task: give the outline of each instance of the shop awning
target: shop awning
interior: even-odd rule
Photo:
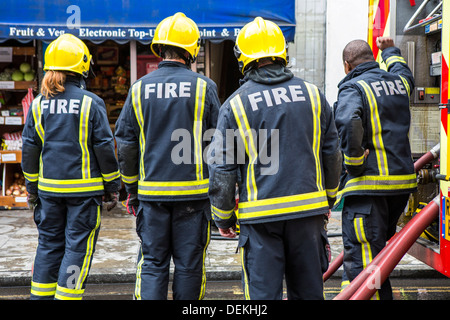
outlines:
[[[268,19],[278,24],[284,32],[287,41],[293,41],[295,30],[295,0],[163,0],[159,1],[117,0],[104,1],[78,0],[2,0],[0,23],[0,42],[10,39],[16,39],[22,41],[37,39],[49,41],[54,39],[64,32],[71,33],[83,39],[98,42],[109,40],[120,42],[135,40],[145,43],[151,42],[157,24],[166,17],[180,11],[184,13],[198,24],[203,39],[222,41],[226,39],[234,40],[241,27],[258,16]]]

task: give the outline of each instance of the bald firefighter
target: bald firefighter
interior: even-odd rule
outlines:
[[[236,40],[235,51],[245,81],[238,90],[231,95],[221,108],[209,159],[210,181],[210,196],[214,220],[222,236],[235,237],[235,226],[238,218],[240,227],[239,244],[242,261],[242,281],[246,299],[282,299],[284,278],[286,281],[288,299],[324,299],[322,273],[328,268],[326,248],[328,242],[325,228],[326,216],[334,202],[338,188],[341,163],[341,154],[338,144],[338,137],[330,107],[316,86],[294,76],[286,67],[287,62],[286,41],[280,29],[275,23],[259,17],[243,27]],[[238,216],[235,215],[235,189],[237,183],[239,188]]]
[[[134,83],[116,125],[116,136],[122,179],[129,195],[127,208],[136,214],[136,226],[141,244],[138,258],[135,295],[136,299],[167,300],[170,264],[172,257],[175,267],[173,282],[173,298],[187,300],[203,299],[205,292],[205,256],[210,237],[210,205],[208,197],[208,170],[202,155],[207,145],[203,137],[206,130],[215,128],[220,104],[215,83],[211,80],[190,70],[190,64],[194,62],[200,48],[200,34],[196,23],[181,13],[177,13],[160,22],[156,29],[151,48],[155,55],[163,58],[157,69]]]
[[[392,39],[379,37],[376,44],[382,52],[381,56],[386,63],[387,71],[382,70],[374,58],[369,44],[363,40],[354,40],[347,44],[343,51],[343,59],[346,76],[339,84],[338,100],[335,105],[335,119],[340,138],[345,170],[344,169],[341,184],[342,188],[337,199],[344,199],[342,215],[342,228],[344,247],[344,265],[343,287],[356,277],[384,247],[386,243],[395,233],[397,221],[407,204],[410,193],[416,190],[417,183],[408,135],[410,127],[409,97],[414,87],[414,78],[399,49],[395,47]],[[374,299],[392,299],[392,291],[388,280],[379,287]]]

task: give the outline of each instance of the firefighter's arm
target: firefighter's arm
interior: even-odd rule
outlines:
[[[238,169],[236,159],[231,163],[227,163],[226,155],[227,153],[226,134],[226,130],[231,128],[228,121],[228,117],[223,106],[219,113],[217,128],[210,147],[208,154],[209,184],[209,196],[211,204],[212,217],[217,227],[226,233],[226,231],[235,226],[237,219],[234,211],[236,203],[235,200],[235,195]]]
[[[381,56],[383,60],[386,64],[388,72],[396,74],[401,77],[409,96],[411,95],[415,84],[414,81],[413,75],[411,71],[404,58],[402,57],[400,49],[394,46],[394,43],[392,39],[388,37],[379,37],[376,42],[379,49],[382,51]]]
[[[29,110],[26,121],[23,131],[22,136],[23,145],[22,150],[22,161],[21,165],[25,180],[27,191],[30,194],[36,195],[38,192],[38,182],[39,170],[40,156],[42,149],[42,144],[38,135],[36,131],[34,119],[31,106]]]
[[[96,103],[95,108],[92,108],[92,120],[93,124],[92,135],[92,145],[96,159],[101,171],[104,183],[105,193],[117,193],[120,187],[120,176],[118,164],[115,154],[114,140],[107,116],[106,112],[106,108],[103,100],[99,99],[95,101]]]
[[[365,169],[365,149],[362,145],[364,133],[363,123],[362,119],[363,113],[363,98],[357,88],[353,86],[346,86],[340,89],[337,103],[335,107],[335,122],[338,132],[340,140],[345,170],[352,176],[358,176],[362,175]]]
[[[137,194],[139,169],[139,143],[138,136],[134,128],[134,124],[136,120],[134,116],[131,99],[131,91],[128,96],[115,126],[115,136],[117,147],[118,158],[121,176],[128,194]]]
[[[342,168],[342,154],[339,145],[339,141],[338,134],[331,109],[325,98],[322,95],[322,100],[323,112],[325,116],[326,125],[324,143],[322,150],[322,154],[324,174],[325,187],[330,208],[332,208],[334,204],[339,186],[339,181]]]

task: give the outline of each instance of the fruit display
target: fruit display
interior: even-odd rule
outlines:
[[[23,175],[17,172],[15,173],[14,174],[14,181],[12,185],[4,191],[6,196],[22,197],[26,197],[27,193],[25,183],[25,179]]]
[[[19,69],[11,68],[5,68],[0,74],[0,81],[32,81],[35,79],[36,75],[35,71],[31,69],[31,65],[26,62],[24,62],[20,64]]]

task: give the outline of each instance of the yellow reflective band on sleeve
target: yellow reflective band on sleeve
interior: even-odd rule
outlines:
[[[207,83],[202,79],[198,77],[197,82],[195,105],[194,124],[193,128],[194,142],[194,162],[196,165],[196,172],[197,180],[203,180],[203,161],[202,138],[202,131],[203,119],[205,100],[205,96]]]
[[[25,179],[26,179],[31,182],[37,182],[38,180],[39,173],[33,173],[35,174],[27,173],[23,171],[23,172]]]
[[[33,100],[32,107],[32,112],[35,125],[35,129],[37,133],[41,140],[42,144],[44,143],[45,133],[42,124],[41,104],[40,104],[42,97],[43,96],[40,96]]]
[[[365,81],[361,80],[357,82],[363,87],[370,106],[370,117],[372,136],[372,140],[376,153],[379,172],[380,175],[385,176],[389,175],[389,172],[386,153],[382,136],[382,130],[381,123],[378,111],[377,101],[371,89]]]
[[[136,119],[140,128],[139,142],[140,146],[140,177],[142,181],[145,177],[144,163],[145,145],[145,141],[144,123],[144,119],[142,111],[141,98],[141,89],[142,81],[139,81],[133,85],[132,90],[132,98],[133,108],[135,113]]]
[[[247,219],[266,217],[279,215],[313,210],[318,209],[328,209],[328,202],[325,191],[317,191],[314,192],[296,195],[281,197],[245,202],[239,202],[239,218],[241,221]]]
[[[344,163],[347,165],[351,165],[355,166],[362,165],[364,162],[364,153],[359,157],[350,157],[344,154]]]
[[[388,68],[394,63],[398,62],[406,64],[406,63],[405,59],[401,56],[392,56],[388,58],[387,58],[385,62],[386,62],[387,69]]]
[[[314,85],[305,82],[310,98],[312,108],[313,122],[313,151],[315,160],[316,182],[317,188],[319,191],[323,190],[322,179],[322,170],[320,160],[320,152],[321,130],[321,125],[320,121],[321,111],[321,103],[318,88]]]
[[[54,179],[47,179],[40,177],[38,185],[39,190],[50,192],[61,193],[79,193],[84,192],[99,191],[104,190],[103,183],[103,178],[79,179],[58,180]]]
[[[144,195],[157,196],[173,196],[192,195],[207,194],[209,186],[209,179],[190,181],[138,181],[138,194]]]
[[[122,180],[125,183],[129,184],[134,183],[138,181],[138,175],[132,176],[127,176],[123,174],[121,174]]]
[[[103,180],[107,182],[112,181],[116,179],[120,178],[120,171],[118,170],[115,172],[113,172],[108,174],[104,174],[102,173]]]
[[[231,218],[233,214],[234,210],[234,208],[230,210],[222,210],[218,208],[211,205],[211,209],[212,213],[218,217],[219,218],[225,220]]]
[[[336,188],[332,189],[326,189],[326,191],[327,197],[331,198],[335,198],[337,195],[339,187],[339,184]]]
[[[80,117],[79,136],[79,140],[80,146],[82,153],[82,164],[81,168],[82,172],[82,179],[91,179],[90,164],[90,156],[88,147],[89,133],[89,120],[90,110],[92,98],[86,95],[83,98],[82,104],[80,110]]]
[[[56,282],[52,283],[40,283],[32,281],[31,284],[31,294],[38,296],[54,296],[56,292],[57,284]]]
[[[71,289],[63,287],[62,287],[58,285],[56,290],[55,299],[62,300],[81,300],[84,292],[84,289]]]
[[[404,84],[406,89],[408,93],[408,95],[409,97],[411,93],[410,90],[411,90],[408,82],[403,76],[399,75]]]
[[[251,201],[257,200],[257,196],[258,192],[255,177],[254,167],[257,159],[258,155],[256,147],[256,138],[253,133],[250,127],[246,113],[239,95],[238,95],[230,101],[232,111],[233,111],[245,149],[247,154],[249,158],[249,163],[247,166],[247,184],[248,200]]]

